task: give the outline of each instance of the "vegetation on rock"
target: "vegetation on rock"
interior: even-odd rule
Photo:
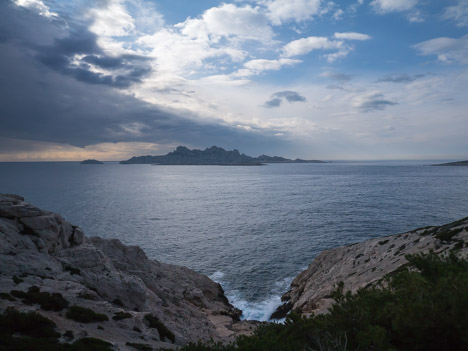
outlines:
[[[42,309],[47,310],[56,311],[60,311],[68,306],[68,301],[59,293],[55,293],[41,292],[37,286],[31,286],[27,292],[17,290],[13,290],[9,293],[13,296],[22,299],[23,303],[28,304],[34,304],[36,303],[40,305]]]
[[[148,321],[149,325],[150,328],[154,328],[157,329],[160,337],[160,340],[164,341],[166,338],[172,342],[173,344],[175,341],[175,336],[159,319],[155,316],[151,314],[146,314],[144,318]]]
[[[112,345],[105,341],[93,338],[83,338],[78,340],[71,344],[59,342],[60,334],[55,331],[56,324],[49,319],[35,312],[22,312],[10,307],[5,310],[0,316],[0,351],[29,351],[33,350],[50,351],[112,351]],[[72,338],[74,333],[67,331],[67,336]]]
[[[108,317],[106,315],[94,312],[93,310],[79,306],[75,305],[70,307],[66,314],[66,318],[82,323],[88,323],[104,321],[108,321]]]

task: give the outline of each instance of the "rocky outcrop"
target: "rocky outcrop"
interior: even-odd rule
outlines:
[[[267,163],[325,163],[324,161],[295,159],[295,160],[288,159],[276,156],[270,157],[271,156],[262,155],[256,158],[248,156],[235,149],[231,151],[226,150],[217,146],[213,146],[204,150],[190,149],[183,146],[178,146],[174,151],[165,155],[155,156],[148,155],[146,156],[137,156],[125,161],[121,161],[120,164],[148,164],[171,165],[240,165],[249,166],[261,165]]]
[[[385,275],[395,271],[407,263],[406,255],[433,251],[438,254],[448,253],[453,249],[463,255],[468,255],[468,217],[462,220],[438,227],[427,227],[401,234],[378,238],[355,244],[325,251],[318,255],[305,271],[301,273],[294,279],[288,292],[282,296],[283,305],[274,313],[274,317],[279,318],[283,317],[288,311],[293,310],[304,315],[309,315],[313,313],[325,313],[333,302],[330,293],[335,290],[339,282],[344,282],[344,291],[354,292],[361,288],[380,281]]]
[[[126,343],[144,344],[154,348],[172,348],[190,341],[207,340],[229,340],[240,334],[250,333],[256,323],[238,320],[241,312],[229,304],[221,286],[208,278],[187,268],[149,260],[140,247],[123,245],[120,241],[85,236],[80,228],[69,223],[58,214],[42,210],[25,202],[21,196],[1,194],[0,202],[0,313],[10,306],[23,311],[37,311],[55,322],[60,333],[71,330],[76,338],[87,336],[101,339],[112,343],[117,350],[128,350]],[[66,309],[59,311],[41,309],[40,305],[19,297],[21,293],[11,291],[27,292],[31,287],[41,292],[60,293],[70,306],[77,305],[107,316],[109,320],[97,323],[82,323],[66,317]],[[159,335],[161,331],[153,327],[145,316],[149,314],[157,318],[174,335],[173,339]]]

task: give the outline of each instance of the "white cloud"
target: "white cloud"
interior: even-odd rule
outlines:
[[[234,76],[244,77],[247,76],[258,74],[264,71],[271,70],[279,70],[286,66],[291,66],[302,62],[301,60],[291,59],[287,59],[283,58],[276,60],[258,59],[247,61],[244,65],[244,69],[240,69],[238,72],[234,73]]]
[[[269,1],[261,1],[266,7],[268,16],[274,25],[280,25],[289,21],[301,22],[309,20],[320,11],[321,0],[271,0]]]
[[[459,0],[457,5],[447,7],[444,12],[443,17],[443,18],[448,20],[452,20],[456,23],[458,27],[467,27],[468,25],[468,2],[465,0]]]
[[[418,4],[419,0],[373,0],[370,4],[376,12],[383,13],[403,11],[409,10],[413,8]]]
[[[284,46],[282,50],[282,57],[292,57],[307,54],[314,50],[324,50],[333,51],[333,52],[323,55],[329,63],[346,56],[353,50],[352,46],[346,44],[344,40],[357,40],[362,41],[371,39],[371,37],[365,34],[350,32],[344,33],[334,33],[334,39],[330,39],[326,37],[321,37],[313,36],[292,41]]]
[[[119,0],[109,1],[106,7],[102,8],[94,8],[89,11],[89,15],[94,19],[93,23],[89,29],[93,32],[101,36],[126,36],[132,34],[135,28],[134,18],[126,11],[123,1]]]
[[[330,40],[326,37],[309,36],[311,37],[298,39],[290,42],[283,47],[283,55],[286,57],[290,57],[302,55],[306,54],[314,50],[322,50],[341,49],[343,46],[343,41],[338,41]]]
[[[16,0],[15,3],[18,7],[19,6],[26,8],[30,8],[36,10],[41,16],[48,17],[54,17],[58,16],[57,13],[51,12],[49,8],[40,0]]]
[[[335,32],[334,37],[338,39],[351,40],[358,40],[362,41],[371,39],[371,36],[365,34],[353,32],[346,32],[342,33],[336,33]]]
[[[415,48],[423,55],[436,55],[438,60],[442,62],[449,63],[457,63],[468,64],[468,34],[462,37],[457,39],[453,38],[443,37],[433,39],[419,43],[413,46]]]
[[[269,24],[268,19],[261,11],[259,7],[254,7],[248,6],[239,7],[233,4],[224,4],[220,6],[212,8],[204,12],[200,18],[189,18],[184,22],[175,26],[180,29],[181,33],[189,37],[217,42],[222,37],[232,38],[235,37],[245,40],[249,39],[254,40],[269,41],[273,36],[273,31]]]

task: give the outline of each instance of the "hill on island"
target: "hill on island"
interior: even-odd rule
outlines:
[[[448,162],[450,163],[435,164],[431,166],[468,166],[468,160],[464,160],[466,161]]]
[[[86,160],[85,160],[79,163],[82,164],[102,164],[104,163],[95,159],[88,159]]]
[[[150,155],[133,157],[128,160],[122,161],[119,164],[149,164],[172,165],[261,165],[267,163],[324,163],[324,161],[312,160],[306,160],[298,159],[294,160],[283,158],[284,157],[262,155],[258,157],[253,157],[242,154],[237,150],[228,151],[220,147],[213,146],[204,150],[195,149],[191,150],[184,146],[178,146],[175,150],[165,155],[155,156]]]

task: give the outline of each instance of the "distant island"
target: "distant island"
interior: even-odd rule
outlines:
[[[103,164],[103,162],[93,159],[88,159],[83,161],[79,164]]]
[[[448,162],[450,163],[435,164],[431,166],[468,166],[468,160],[464,160],[466,161]]]
[[[204,150],[199,150],[195,149],[191,150],[184,146],[178,146],[176,150],[165,155],[155,156],[138,156],[130,158],[129,160],[121,161],[120,164],[147,164],[170,165],[236,165],[255,166],[262,165],[266,163],[325,163],[324,161],[314,160],[307,160],[297,159],[293,160],[284,158],[283,157],[262,155],[258,157],[251,157],[241,153],[237,150],[228,151],[220,147],[213,146]]]

